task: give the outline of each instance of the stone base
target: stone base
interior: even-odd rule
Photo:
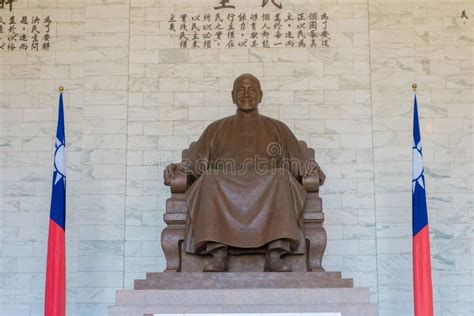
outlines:
[[[294,289],[309,288],[335,288],[344,287],[348,288],[353,286],[352,279],[341,279],[341,272],[303,272],[281,273],[258,272],[242,273],[183,273],[147,273],[145,280],[135,280],[135,290],[156,290],[161,289],[165,290],[194,289],[273,289],[290,288]]]
[[[274,273],[265,273],[147,273],[147,280],[135,280],[135,290],[118,290],[116,298],[116,305],[109,307],[109,315],[120,316],[138,316],[158,314],[229,313],[296,313],[319,312],[338,312],[345,316],[377,316],[377,306],[369,303],[369,290],[365,288],[352,288],[352,279],[342,279],[339,272]]]
[[[109,316],[142,316],[146,314],[223,313],[278,313],[329,312],[339,312],[343,316],[377,316],[377,306],[369,303],[369,290],[364,288],[321,288],[319,289],[242,289],[198,290],[125,290],[118,291],[116,299],[116,305],[109,307]]]

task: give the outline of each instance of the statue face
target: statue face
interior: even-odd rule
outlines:
[[[255,110],[261,101],[262,97],[262,92],[260,88],[259,84],[254,77],[248,76],[244,76],[237,81],[234,85],[234,89],[232,93],[233,101],[237,106],[239,110],[247,112]]]

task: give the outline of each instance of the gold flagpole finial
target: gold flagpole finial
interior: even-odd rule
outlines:
[[[62,94],[64,91],[64,87],[62,86],[60,86],[59,89],[60,94]]]
[[[417,86],[417,84],[415,83],[412,84],[413,92],[416,92]]]

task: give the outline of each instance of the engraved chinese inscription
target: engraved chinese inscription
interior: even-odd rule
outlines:
[[[52,19],[48,16],[44,17],[34,16],[0,16],[0,50],[15,51],[15,50],[32,51],[37,51],[42,50],[46,51],[50,49],[50,43],[51,37],[50,35]]]
[[[172,13],[168,20],[168,30],[177,40],[176,45],[183,49],[240,48],[275,48],[279,47],[294,48],[304,48],[329,47],[331,39],[328,29],[329,17],[325,12],[289,12],[280,11],[270,13],[266,12],[259,13],[237,12],[232,10],[212,13]],[[220,5],[229,6],[229,1],[222,0]]]

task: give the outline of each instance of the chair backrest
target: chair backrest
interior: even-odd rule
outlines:
[[[315,152],[313,148],[309,147],[308,146],[306,142],[300,140],[299,143],[301,148],[305,151],[307,151],[310,156],[310,157],[314,159],[315,157]]]
[[[310,157],[315,158],[315,152],[313,148],[309,147],[305,141],[299,141],[301,148],[309,153]],[[190,156],[191,150],[196,144],[198,142],[192,142],[189,146],[189,148],[183,150],[182,153],[182,160],[186,159]]]
[[[197,142],[192,142],[189,146],[189,148],[183,150],[182,153],[182,160],[184,160],[188,158],[191,152],[191,149],[195,146]]]

